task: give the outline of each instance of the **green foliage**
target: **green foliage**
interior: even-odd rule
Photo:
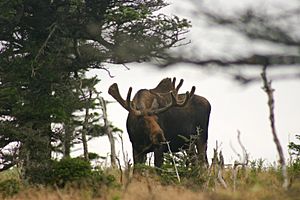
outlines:
[[[95,169],[93,170],[89,162],[81,158],[67,158],[59,161],[53,161],[51,168],[48,173],[45,174],[48,176],[48,185],[57,186],[60,188],[68,187],[79,188],[84,188],[92,192],[93,196],[99,196],[104,189],[110,188],[117,187],[116,179],[113,175],[107,174],[103,171],[99,169]]]
[[[117,195],[115,196],[113,196],[112,200],[121,200],[121,197]]]
[[[96,153],[92,152],[89,152],[88,155],[89,160],[95,160],[101,157]]]
[[[198,139],[201,137],[202,131],[198,126],[197,128],[196,134],[191,136],[188,138],[181,135],[180,138],[184,140],[187,143],[185,147],[186,150],[182,149],[180,152],[173,154],[165,154],[164,159],[164,164],[162,167],[161,179],[163,183],[170,184],[178,184],[178,179],[175,168],[176,167],[180,178],[183,185],[192,188],[200,188],[207,182],[208,176],[208,172],[206,167],[195,153],[196,152],[195,145]],[[175,160],[175,166],[174,165]]]
[[[161,169],[159,169],[160,173],[160,179],[163,184],[176,184],[174,185],[180,184],[185,186],[189,188],[194,188],[194,189],[203,187],[203,184],[206,183],[208,176],[207,169],[199,164],[191,163],[192,162],[193,162],[190,157],[186,153],[182,152],[174,154],[173,154],[178,172],[178,174],[181,180],[181,183],[179,183],[173,162],[173,157],[169,154],[165,154],[165,160],[163,165]]]
[[[154,167],[144,164],[138,164],[134,165],[134,173],[136,174],[140,174],[155,175],[157,173],[156,169]]]
[[[292,155],[296,156],[296,159],[300,159],[300,144],[297,144],[293,142],[290,142],[288,148],[289,146],[289,149]],[[296,139],[299,140],[300,143],[300,135],[296,135]]]
[[[256,160],[250,161],[250,168],[251,172],[256,173],[260,173],[263,169],[265,161],[264,159],[258,159]]]
[[[92,173],[92,168],[89,162],[85,161],[84,159],[78,158],[67,158],[59,161],[53,161],[51,168],[50,175],[49,179],[50,178],[49,182],[50,184],[54,184],[60,187],[64,187],[67,183],[78,182],[79,182],[88,177],[91,177]]]
[[[114,175],[104,173],[104,171],[100,170],[95,170],[97,171],[93,171],[90,178],[88,178],[86,182],[86,186],[91,189],[92,189],[93,194],[97,196],[101,195],[101,191],[104,189],[111,188],[118,188],[119,186],[119,185],[116,180],[115,176],[112,176]]]
[[[292,157],[295,159],[291,160],[291,163],[289,167],[289,172],[292,177],[292,178],[296,178],[300,179],[300,144],[297,144],[291,141],[288,147]],[[296,139],[300,141],[300,135],[296,135]]]
[[[148,1],[150,0],[116,1],[109,0],[103,1],[23,1],[14,0],[0,2],[0,100],[0,150],[9,149],[0,164],[1,170],[10,168],[18,162],[22,162],[24,169],[24,178],[33,182],[39,183],[44,182],[44,178],[39,178],[48,167],[51,157],[52,151],[62,152],[66,158],[70,155],[70,148],[80,134],[76,134],[76,126],[82,128],[82,138],[84,133],[91,136],[95,136],[100,127],[94,126],[94,122],[102,116],[92,110],[99,107],[95,101],[95,95],[99,94],[95,86],[99,81],[96,77],[86,78],[86,72],[91,69],[102,69],[107,70],[104,63],[122,64],[132,62],[142,62],[147,61],[154,57],[163,58],[166,54],[166,50],[176,45],[184,38],[184,34],[189,26],[189,22],[183,19],[158,13],[159,9],[165,7],[166,3],[161,0]],[[74,113],[87,111],[84,117],[74,118]],[[60,129],[54,129],[52,124],[59,124],[64,126]]]
[[[15,179],[7,179],[5,180],[0,182],[0,195],[1,193],[3,198],[4,198],[12,196],[16,194],[20,191],[20,185],[19,181],[18,181]]]
[[[290,179],[299,179],[300,181],[300,159],[295,159],[297,160],[294,160],[288,168],[288,172],[290,177],[292,178]]]

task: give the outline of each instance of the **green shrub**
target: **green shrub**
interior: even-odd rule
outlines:
[[[72,188],[84,189],[90,192],[94,196],[100,196],[102,192],[108,188],[119,186],[116,182],[116,178],[112,175],[104,173],[103,171],[99,169],[93,170],[91,164],[87,161],[81,158],[66,158],[68,159],[63,159],[59,161],[53,161],[51,169],[48,173],[48,185],[56,186],[62,188],[68,186]]]
[[[290,142],[288,147],[291,155],[294,159],[292,159],[292,162],[290,166],[289,167],[289,173],[291,174],[292,178],[300,178],[300,144],[295,144],[297,143]],[[300,135],[296,135],[296,137],[300,142]]]
[[[297,144],[293,142],[290,142],[288,146],[291,154],[295,156],[296,158],[300,159],[300,144]],[[300,135],[296,135],[296,139],[300,141]]]
[[[95,160],[100,158],[100,157],[97,153],[89,152],[88,155],[89,160]]]
[[[299,178],[300,180],[300,159],[296,159],[289,167],[289,173],[292,178]]]
[[[108,188],[112,188],[119,187],[119,184],[117,184],[116,179],[113,175],[107,174],[105,173],[101,170],[96,170],[98,171],[93,171],[90,177],[91,178],[86,179],[85,186],[89,188],[92,192],[93,196],[101,196],[102,193]]]
[[[192,161],[190,159],[187,155],[181,152],[182,153],[179,153],[173,154],[175,160],[178,173],[179,176],[181,180],[180,184],[192,189],[196,189],[201,188],[206,181],[208,177],[207,176],[207,169],[199,164],[197,165],[191,164]],[[174,167],[173,160],[172,156],[169,154],[165,154],[165,158],[164,163],[161,170],[160,177],[162,184],[179,184],[177,177],[176,171]],[[189,164],[186,163],[191,163]]]
[[[49,183],[53,185],[55,184],[59,187],[63,187],[68,183],[76,182],[80,182],[84,179],[86,179],[92,176],[92,168],[89,162],[84,160],[80,158],[68,158],[58,161],[53,161],[51,168],[51,170],[49,176]]]
[[[0,184],[0,193],[1,193],[3,198],[5,198],[11,196],[12,196],[18,193],[20,189],[20,185],[19,181],[18,181],[15,179],[6,179],[8,180],[1,181]]]
[[[142,174],[152,175],[156,175],[157,172],[155,168],[151,166],[144,164],[135,164],[134,167],[134,172],[135,174],[139,174],[144,175]]]

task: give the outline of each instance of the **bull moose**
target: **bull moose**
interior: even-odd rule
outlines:
[[[132,87],[128,91],[127,98],[123,99],[119,91],[117,83],[110,85],[108,93],[122,106],[129,112],[126,125],[130,140],[132,144],[134,164],[145,163],[146,159],[146,154],[150,152],[154,152],[154,165],[159,168],[163,163],[163,153],[168,151],[168,147],[162,143],[168,141],[172,152],[176,152],[185,146],[187,142],[186,138],[189,138],[197,133],[197,128],[200,127],[202,131],[195,141],[194,150],[199,161],[207,164],[207,155],[206,155],[208,135],[208,127],[211,108],[209,101],[205,98],[194,94],[195,90],[194,85],[190,91],[183,94],[178,94],[179,89],[183,83],[183,78],[176,87],[176,78],[165,78],[153,89],[140,89],[131,100]]]

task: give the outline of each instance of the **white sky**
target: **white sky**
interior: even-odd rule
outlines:
[[[99,85],[99,90],[103,92],[103,97],[110,101],[114,99],[107,94],[108,87],[114,82],[118,83],[121,94],[125,99],[129,87],[133,86],[133,93],[142,88],[153,88],[158,84],[160,80],[166,77],[175,77],[184,79],[184,83],[181,89],[182,92],[189,90],[193,85],[196,86],[196,93],[207,98],[211,102],[212,108],[209,130],[208,149],[208,155],[209,161],[212,157],[216,141],[220,144],[226,163],[231,163],[238,158],[230,146],[233,146],[238,153],[243,154],[237,141],[237,130],[241,130],[241,139],[249,154],[251,159],[265,159],[270,163],[278,160],[277,152],[272,137],[268,116],[267,97],[261,88],[263,83],[257,82],[245,87],[240,85],[236,82],[232,81],[228,75],[217,70],[204,70],[183,64],[163,70],[161,70],[148,64],[138,64],[134,63],[129,65],[130,71],[122,66],[111,66],[110,70],[114,78],[110,78],[104,71],[95,71],[91,74],[97,74],[101,81]],[[170,1],[175,4],[168,7],[167,12],[187,17],[192,21],[193,27],[188,36],[193,42],[189,47],[184,47],[184,51],[201,56],[218,55],[232,56],[237,54],[241,55],[249,53],[255,50],[269,50],[263,46],[254,44],[225,29],[203,26],[203,22],[194,15],[195,6],[190,6],[185,3],[183,7],[180,0]],[[276,126],[279,138],[285,153],[286,158],[288,158],[287,147],[288,143],[295,140],[295,134],[300,134],[300,110],[299,106],[300,98],[300,80],[276,81],[272,82],[275,89],[275,114]],[[110,119],[114,125],[124,130],[124,134],[125,148],[131,158],[131,144],[128,138],[125,126],[127,115],[127,111],[121,107],[118,103],[108,105],[108,112]],[[106,137],[102,137],[89,142],[89,150],[104,156],[108,154],[110,146]],[[218,4],[218,9],[223,8],[229,9],[233,6],[240,8],[250,4],[251,1],[235,1],[231,0],[222,5],[220,1],[210,1]],[[257,74],[259,77],[260,70],[253,70],[251,74]],[[117,152],[121,151],[120,143],[117,140]],[[183,12],[191,8],[194,8],[188,14]],[[272,51],[276,50],[280,51],[280,48],[272,47]],[[265,0],[264,6],[269,7]]]
[[[231,163],[236,159],[238,159],[231,147],[231,143],[238,153],[242,154],[240,147],[237,141],[237,130],[241,130],[241,140],[249,153],[251,159],[257,159],[261,158],[272,162],[278,159],[277,152],[273,141],[268,118],[267,96],[261,88],[262,83],[258,82],[246,87],[241,86],[227,77],[222,73],[212,73],[183,65],[163,71],[157,69],[150,65],[132,64],[129,71],[119,66],[111,70],[115,78],[110,78],[102,72],[98,75],[102,80],[98,87],[103,90],[103,96],[108,100],[115,100],[107,94],[108,87],[114,82],[118,83],[121,95],[125,98],[129,87],[133,85],[133,93],[142,88],[154,88],[160,80],[166,77],[173,77],[182,78],[185,80],[181,90],[183,92],[188,91],[194,84],[196,87],[196,93],[205,97],[212,103],[212,109],[209,129],[208,152],[208,157],[212,158],[216,140],[221,146],[226,162]],[[287,148],[288,142],[294,139],[295,134],[300,134],[300,126],[299,119],[300,109],[298,105],[300,101],[300,82],[296,80],[287,81],[273,82],[273,86],[275,89],[275,99],[276,125],[279,138],[287,156]],[[108,112],[110,119],[114,125],[124,130],[124,134],[125,147],[131,157],[131,144],[128,138],[125,126],[127,115],[127,111],[117,103],[108,105]],[[109,146],[106,136],[90,142],[90,150],[106,156],[109,151]],[[117,142],[118,152],[120,152],[120,143]]]

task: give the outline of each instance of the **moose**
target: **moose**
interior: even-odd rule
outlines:
[[[126,125],[130,140],[132,144],[134,164],[141,164],[146,162],[146,154],[150,152],[154,152],[154,165],[159,168],[163,163],[163,153],[168,151],[168,147],[164,143],[168,141],[171,152],[176,152],[189,146],[187,138],[191,138],[193,135],[197,135],[197,130],[201,129],[200,133],[194,142],[193,152],[200,164],[206,165],[208,162],[206,153],[207,149],[208,131],[209,118],[211,109],[211,105],[207,99],[201,96],[194,94],[195,90],[195,86],[192,87],[190,92],[179,94],[179,90],[183,83],[183,78],[176,87],[176,78],[165,78],[153,89],[140,89],[131,100],[132,87],[129,88],[126,99],[123,99],[119,91],[118,85],[115,83],[110,86],[108,92],[119,104],[129,112],[128,115]]]

